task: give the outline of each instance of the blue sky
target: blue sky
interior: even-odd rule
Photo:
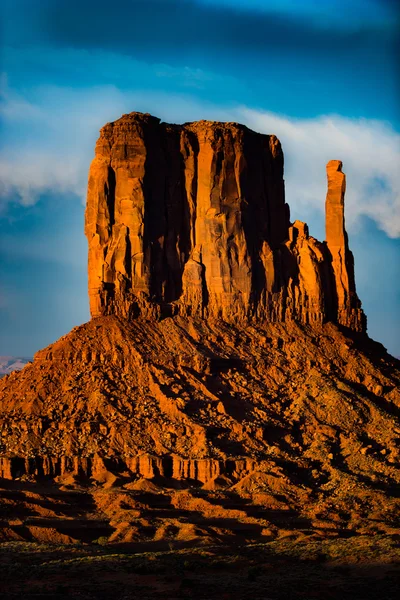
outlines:
[[[308,221],[312,235],[324,239],[325,162],[333,158],[342,159],[348,180],[347,226],[355,258],[358,291],[369,319],[369,334],[400,356],[400,241],[400,184],[399,45],[399,12],[395,0],[316,1],[266,0],[121,0],[113,6],[102,0],[3,0],[0,10],[2,25],[0,64],[0,144],[0,326],[1,334],[0,354],[29,355],[88,319],[86,284],[86,244],[83,234],[83,212],[87,172],[100,126],[132,110],[150,112],[169,122],[181,122],[203,118],[241,121],[258,130],[278,135],[285,151],[287,197],[293,217]]]

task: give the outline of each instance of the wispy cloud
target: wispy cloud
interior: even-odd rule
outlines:
[[[42,88],[34,92],[35,100],[19,96],[7,87],[3,90],[3,100],[0,111],[3,122],[3,146],[0,152],[0,204],[4,211],[8,201],[17,201],[22,205],[34,204],[42,193],[71,194],[84,200],[88,170],[98,130],[105,122],[118,118],[122,113],[134,110],[149,111],[167,121],[180,122],[205,118],[241,122],[258,131],[277,134],[284,148],[286,165],[285,172],[287,199],[295,216],[305,216],[315,210],[323,211],[326,190],[325,165],[329,159],[342,159],[348,179],[347,208],[347,221],[350,229],[355,227],[360,217],[369,216],[390,237],[400,236],[400,136],[385,122],[361,119],[356,120],[333,115],[309,119],[296,119],[244,107],[225,109],[196,101],[188,96],[171,95],[154,92],[123,92],[113,86],[100,86],[95,88],[75,90],[53,87]],[[25,135],[19,134],[22,127]]]
[[[126,106],[123,96],[112,86],[93,87],[90,92],[47,86],[43,86],[34,92],[35,100],[29,99],[18,94],[7,85],[7,79],[2,77],[0,95],[0,114],[2,135],[0,153],[0,213],[4,211],[9,202],[16,202],[24,206],[30,206],[36,203],[40,196],[48,193],[74,195],[84,199],[86,187],[88,167],[91,159],[98,130],[113,115],[116,119]]]
[[[185,87],[193,87],[201,89],[204,87],[204,83],[212,81],[214,77],[213,75],[198,68],[191,68],[187,66],[180,68],[175,67],[165,64],[154,65],[155,71],[155,76],[163,78],[178,79]]]
[[[47,193],[58,194],[71,194],[83,197],[85,188],[85,171],[78,157],[57,156],[45,151],[24,151],[20,154],[11,156],[0,155],[0,210],[5,208],[5,204],[11,200],[17,201],[23,206],[30,206],[36,203],[41,194]]]

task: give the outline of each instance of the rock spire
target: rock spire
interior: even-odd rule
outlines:
[[[326,201],[326,239],[328,248],[332,258],[332,266],[336,292],[334,296],[336,304],[335,310],[338,323],[356,329],[360,318],[360,302],[356,294],[354,271],[354,259],[348,245],[348,237],[345,229],[344,206],[344,200],[346,188],[346,178],[342,170],[342,162],[338,160],[330,160],[326,166],[328,186]]]

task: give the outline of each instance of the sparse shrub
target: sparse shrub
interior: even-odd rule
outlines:
[[[104,536],[100,536],[100,537],[92,541],[94,542],[91,543],[95,544],[99,544],[97,545],[103,546],[107,545],[109,540],[108,541],[108,537]]]

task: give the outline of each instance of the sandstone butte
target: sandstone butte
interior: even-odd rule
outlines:
[[[399,532],[399,363],[366,334],[366,320],[355,290],[354,267],[344,223],[345,174],[338,159],[327,164],[326,242],[310,237],[306,223],[291,221],[284,190],[282,149],[276,136],[258,134],[239,124],[203,121],[170,126],[147,114],[131,113],[102,128],[89,174],[85,229],[89,245],[89,296],[92,319],[35,355],[34,362],[0,380],[2,505],[5,523],[1,533],[5,540],[89,541],[103,533],[112,542],[174,539],[204,543],[235,535],[239,540],[272,539],[284,535],[328,536]]]

